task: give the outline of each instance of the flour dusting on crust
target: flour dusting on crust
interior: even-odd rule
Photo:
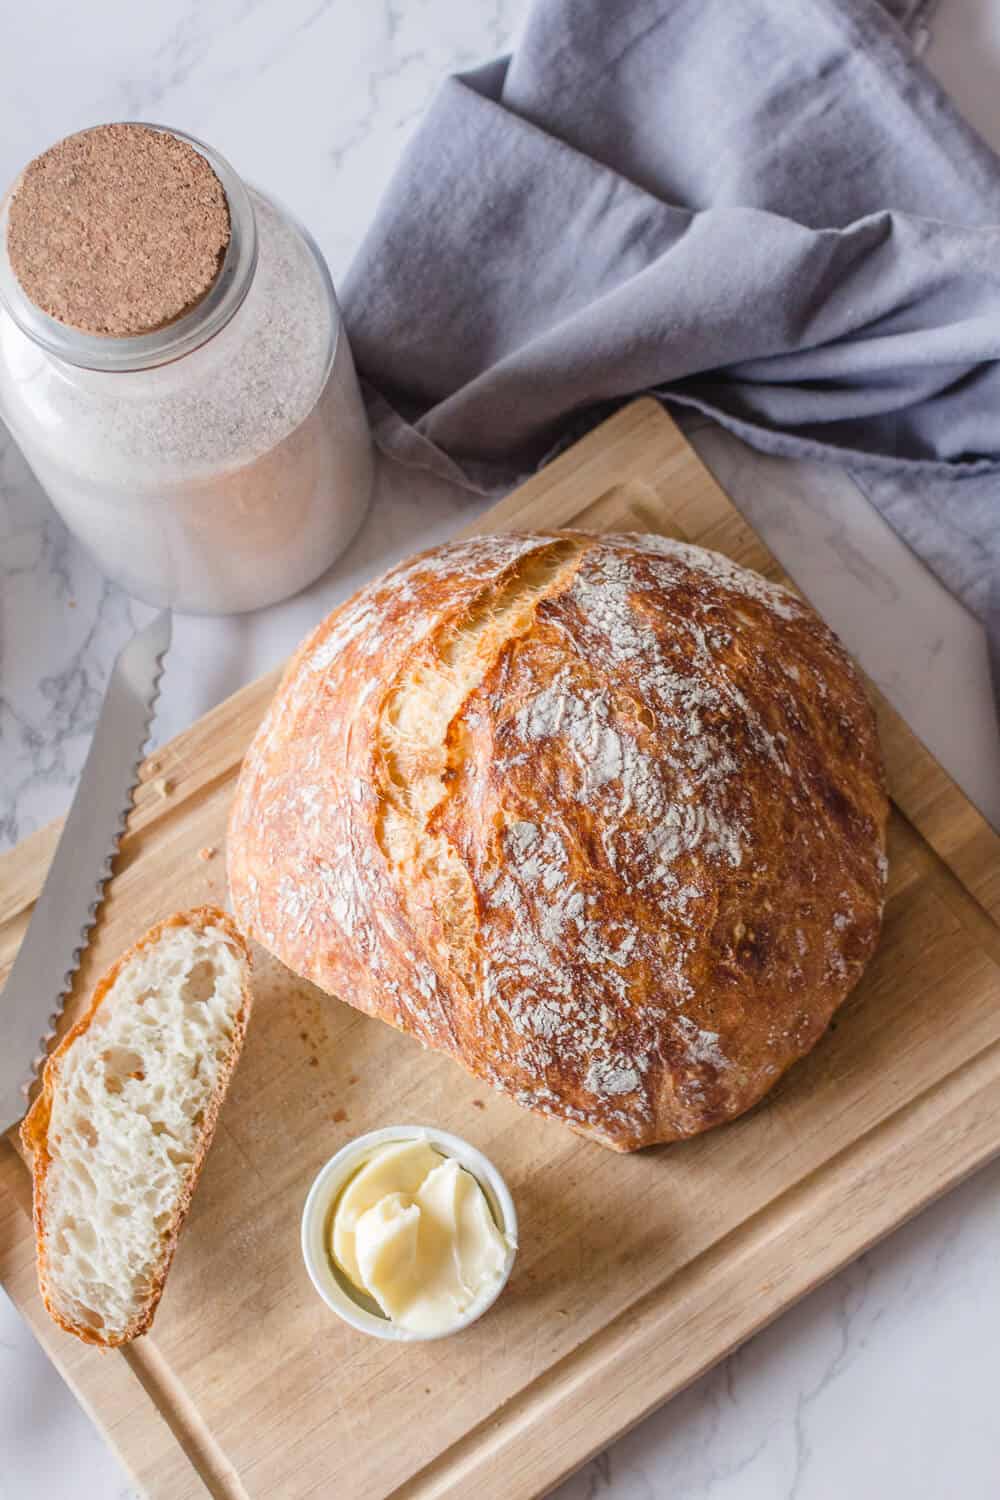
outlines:
[[[360,592],[305,642],[247,756],[233,813],[229,862],[234,904],[244,928],[306,977],[451,1055],[523,1104],[623,1150],[696,1132],[748,1108],[816,1039],[863,969],[877,936],[885,879],[886,799],[873,717],[854,669],[836,639],[796,595],[712,552],[657,536],[556,533],[471,539],[416,558]]]

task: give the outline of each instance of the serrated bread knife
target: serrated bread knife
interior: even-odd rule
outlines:
[[[97,912],[132,802],[143,752],[149,736],[163,661],[171,640],[172,618],[168,609],[135,635],[121,651],[113,668],[90,749],[47,876],[14,964],[0,997],[0,1135],[26,1112],[28,1092],[60,1014]]]

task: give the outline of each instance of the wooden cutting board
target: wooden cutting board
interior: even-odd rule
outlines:
[[[879,954],[827,1037],[750,1116],[694,1141],[623,1159],[529,1115],[399,1034],[294,980],[268,960],[259,964],[253,1025],[152,1334],[126,1351],[103,1355],[56,1331],[42,1311],[35,1286],[27,1172],[10,1139],[0,1141],[0,1280],[146,1493],[154,1499],[301,1500],[305,1497],[510,1500],[537,1496],[784,1308],[1000,1149],[1000,840],[884,702],[879,707],[892,791],[890,895]],[[492,1157],[509,1180],[521,1217],[522,1245],[510,1288],[484,1322],[451,1341],[411,1347],[371,1342],[339,1323],[315,1297],[298,1254],[298,1222],[307,1188],[321,1163],[353,1134],[389,1122],[430,1122],[468,1137]],[[240,759],[276,683],[273,675],[240,691],[149,761],[115,875],[64,1023],[68,1024],[99,972],[152,921],[179,906],[224,899],[223,827]],[[781,572],[660,408],[646,400],[625,409],[499,505],[475,530],[565,526],[654,530],[711,546],[776,578]],[[0,977],[10,966],[55,842],[55,828],[36,834],[0,860]]]

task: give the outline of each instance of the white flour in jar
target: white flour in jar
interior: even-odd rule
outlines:
[[[373,476],[370,439],[349,348],[328,277],[317,253],[294,224],[261,195],[250,192],[258,233],[258,266],[242,306],[219,333],[181,358],[154,368],[107,374],[52,359],[0,313],[0,410],[65,520],[94,554],[105,571],[142,599],[191,611],[236,612],[287,597],[311,581],[346,546],[366,511]]]

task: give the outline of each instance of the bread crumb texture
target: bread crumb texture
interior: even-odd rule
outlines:
[[[131,1336],[151,1315],[242,1037],[248,1004],[246,949],[225,915],[208,908],[155,929],[126,956],[95,996],[95,1006],[47,1063],[44,1091],[25,1123],[25,1141],[35,1152],[36,1210],[43,1289],[49,1308],[61,1323],[95,1342],[116,1344]]]
[[[168,132],[133,123],[115,123],[72,134],[30,162],[13,190],[7,226],[7,249],[12,269],[27,297],[52,318],[88,334],[123,337],[141,335],[172,323],[199,303],[217,278],[230,240],[230,215],[224,188],[208,161],[191,145]]]
[[[887,797],[873,714],[856,670],[832,633],[796,595],[714,552],[657,536],[557,533],[472,538],[414,558],[366,588],[325,621],[298,652],[244,762],[230,825],[228,864],[234,908],[245,931],[302,976],[454,1057],[485,1082],[619,1150],[693,1134],[745,1111],[817,1040],[874,951],[884,898]]]

